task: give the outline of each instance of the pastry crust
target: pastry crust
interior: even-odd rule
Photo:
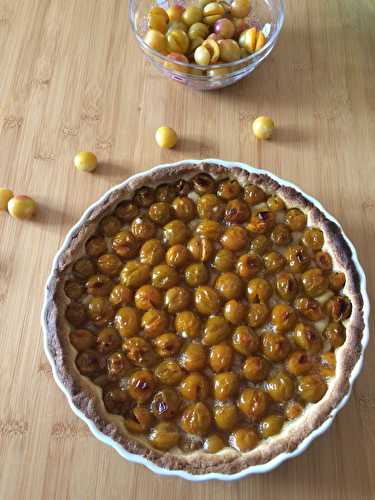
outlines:
[[[140,455],[162,468],[186,471],[195,475],[211,473],[233,474],[251,466],[265,464],[283,452],[293,451],[315,429],[328,419],[333,409],[339,404],[350,389],[349,377],[361,354],[361,342],[365,325],[359,274],[352,258],[352,254],[339,226],[330,220],[311,202],[301,193],[291,187],[280,184],[266,174],[251,173],[235,165],[230,169],[215,163],[188,164],[167,167],[130,179],[118,189],[112,191],[101,203],[85,214],[85,220],[70,237],[66,249],[56,260],[47,289],[45,315],[45,325],[47,346],[55,365],[57,376],[71,397],[74,406],[93,422],[96,428],[130,453]],[[68,302],[63,291],[64,277],[72,264],[83,251],[84,243],[96,228],[99,221],[116,203],[131,196],[135,190],[145,185],[174,181],[178,178],[195,174],[199,171],[209,172],[214,176],[232,175],[242,183],[249,182],[259,185],[267,192],[276,194],[285,201],[287,207],[297,207],[304,211],[308,218],[308,225],[319,227],[325,235],[325,249],[329,251],[333,259],[335,269],[344,271],[346,275],[345,293],[352,302],[352,314],[346,325],[346,342],[337,352],[337,363],[336,374],[330,382],[328,391],[320,402],[307,406],[301,417],[285,426],[281,433],[262,442],[254,450],[243,453],[228,448],[213,456],[200,451],[187,454],[176,452],[161,452],[154,449],[143,439],[128,434],[121,422],[121,417],[109,414],[105,409],[97,387],[88,379],[79,374],[74,362],[74,352],[66,336],[67,324],[62,312]]]

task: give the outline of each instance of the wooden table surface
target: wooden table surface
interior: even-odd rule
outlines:
[[[327,499],[354,500],[375,499],[375,356],[372,342],[367,352],[365,366],[349,403],[326,434],[315,441],[304,455],[286,463],[272,473],[232,483],[193,484],[180,479],[158,477],[141,466],[127,463],[116,452],[97,441],[70,409],[65,398],[52,379],[51,370],[43,352],[40,319],[44,285],[55,254],[69,228],[99,195],[131,174],[159,163],[183,159],[212,157],[243,161],[269,170],[296,183],[319,199],[340,221],[357,248],[368,277],[370,296],[374,294],[375,265],[373,244],[375,239],[375,6],[373,0],[287,0],[286,23],[275,51],[249,78],[232,87],[211,93],[199,93],[162,78],[144,61],[130,32],[125,0],[0,0],[0,184],[34,197],[40,205],[39,215],[31,222],[18,221],[5,214],[0,214],[0,498],[4,500],[101,499],[225,500],[230,499]],[[257,143],[250,132],[251,121],[259,114],[271,114],[278,128],[271,142]],[[94,175],[76,172],[71,162],[76,151],[82,149],[95,150],[102,165]],[[180,136],[177,149],[162,152],[153,141],[154,130],[164,122],[174,127]]]

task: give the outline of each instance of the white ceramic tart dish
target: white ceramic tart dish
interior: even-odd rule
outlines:
[[[313,198],[294,185],[268,172],[240,163],[208,159],[204,160],[187,160],[172,164],[161,165],[131,177],[105,194],[85,212],[80,220],[70,231],[55,258],[46,288],[42,317],[45,351],[52,368],[56,382],[66,395],[72,409],[88,426],[98,439],[111,446],[122,456],[130,461],[143,464],[157,474],[177,476],[194,481],[202,481],[211,479],[234,480],[251,474],[268,472],[286,460],[302,453],[313,439],[328,429],[337,413],[348,400],[352,386],[362,367],[364,351],[368,341],[369,302],[366,291],[366,280],[354,247],[344,233],[339,223]],[[148,439],[153,427],[157,425],[157,418],[147,433],[130,433],[124,423],[124,415],[120,412],[110,413],[103,402],[101,384],[81,374],[76,365],[77,351],[70,341],[70,332],[74,329],[64,316],[71,301],[65,293],[66,283],[71,279],[74,263],[85,255],[86,244],[98,229],[100,221],[113,212],[120,202],[132,199],[136,191],[145,186],[157,187],[161,184],[175,183],[182,179],[189,181],[200,172],[208,174],[217,182],[227,178],[236,180],[243,187],[249,184],[260,187],[268,196],[275,195],[285,204],[285,209],[299,209],[306,217],[306,228],[318,228],[324,237],[324,245],[319,250],[331,256],[332,272],[345,274],[345,283],[339,293],[350,301],[350,313],[343,315],[341,308],[346,306],[341,299],[337,304],[339,315],[346,332],[342,345],[335,346],[334,355],[336,366],[334,374],[326,379],[324,391],[314,403],[305,398],[299,417],[291,419],[285,418],[280,432],[270,436],[265,435],[245,452],[230,446],[232,437],[219,452],[208,453],[204,446],[188,449],[175,446],[165,450],[157,449]],[[283,412],[288,398],[275,395],[272,405],[276,405],[276,412]],[[246,402],[241,405],[239,393],[230,398],[246,414]],[[260,385],[241,379],[240,391]],[[335,294],[331,290],[324,300],[324,307],[335,307],[329,301]],[[197,230],[195,222],[190,221],[190,238]],[[280,369],[287,361],[278,359],[273,368]],[[259,423],[255,417],[248,425],[257,430]],[[206,397],[211,412],[214,404],[211,395]],[[259,335],[263,335],[268,323],[259,328]],[[124,389],[129,382],[129,372],[124,378]],[[212,344],[203,342],[205,349],[212,349]],[[256,206],[251,208],[251,213],[262,210]],[[143,369],[142,365],[136,364],[132,370]],[[300,388],[300,376],[293,381]],[[323,306],[323,300],[315,294],[317,301]],[[297,339],[298,346],[304,348],[304,343]],[[329,351],[321,344],[322,353]],[[244,416],[239,410],[244,427]],[[271,382],[261,381],[270,387]],[[197,441],[202,442],[205,438],[201,436]],[[180,428],[176,418],[176,430]],[[206,429],[203,436],[211,432]]]

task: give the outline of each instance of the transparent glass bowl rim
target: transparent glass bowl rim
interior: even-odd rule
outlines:
[[[205,70],[235,67],[240,64],[246,63],[250,64],[254,60],[256,61],[261,59],[262,54],[267,53],[268,49],[273,46],[280,32],[284,22],[285,14],[284,0],[279,0],[279,13],[276,24],[276,28],[264,46],[259,50],[242,59],[235,61],[217,64],[214,64],[206,66],[193,63],[187,63],[175,60],[163,55],[159,52],[147,45],[139,34],[135,24],[135,20],[132,14],[132,7],[136,0],[129,0],[128,7],[128,15],[131,25],[132,30],[138,42],[145,51],[153,55],[155,58],[167,63],[171,63],[182,68]],[[194,75],[202,77],[206,79],[206,75]]]

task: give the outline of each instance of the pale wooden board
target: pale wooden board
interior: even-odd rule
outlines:
[[[198,93],[161,77],[146,63],[132,38],[127,17],[127,3],[121,0],[0,0],[0,184],[34,197],[40,204],[39,216],[32,222],[21,222],[0,214],[0,498],[5,500],[22,499],[193,499],[320,499],[361,500],[375,497],[374,453],[375,445],[375,354],[371,343],[364,368],[350,401],[327,434],[316,441],[302,457],[289,462],[267,476],[251,477],[236,483],[191,484],[179,479],[157,477],[142,467],[130,464],[95,439],[69,408],[65,398],[55,384],[42,349],[42,339],[39,320],[44,286],[54,255],[69,228],[100,194],[132,173],[162,162],[206,156],[247,162],[268,169],[296,183],[319,199],[341,222],[357,247],[368,276],[370,296],[374,294],[375,263],[373,246],[375,238],[375,57],[374,4],[372,0],[288,0],[286,26],[273,55],[246,80],[231,88],[211,93]],[[271,114],[278,128],[273,141],[257,144],[250,132],[250,121],[259,114]],[[77,149],[94,149],[103,165],[94,176],[75,172],[71,162]],[[156,128],[166,122],[177,130],[180,140],[175,151],[160,151],[152,139]]]

